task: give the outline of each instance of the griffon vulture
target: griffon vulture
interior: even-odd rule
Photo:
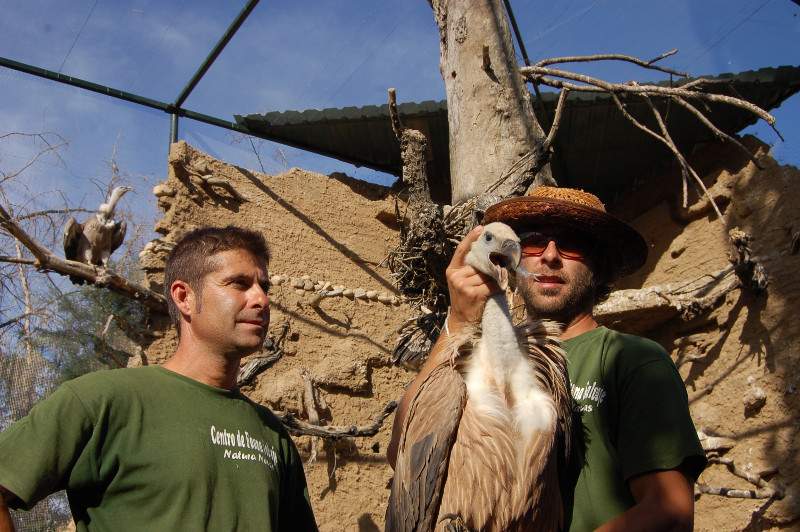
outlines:
[[[113,189],[108,202],[100,205],[96,213],[79,225],[73,217],[68,220],[64,230],[63,246],[66,259],[80,262],[91,265],[107,266],[110,255],[122,244],[126,231],[126,222],[113,220],[114,210],[117,203],[124,194],[132,189],[127,186],[121,186]],[[75,276],[70,276],[70,280],[75,284],[83,284],[85,279]]]
[[[449,341],[450,363],[442,363],[421,384],[410,403],[400,437],[397,462],[387,512],[387,532],[443,530],[558,531],[563,514],[557,471],[558,453],[568,450],[571,404],[565,358],[558,344],[559,327],[536,319],[514,327],[504,291],[488,299],[480,325]],[[495,279],[503,290],[508,286],[508,269],[516,269],[522,256],[518,238],[511,228],[499,222],[487,225],[466,256],[465,262]]]

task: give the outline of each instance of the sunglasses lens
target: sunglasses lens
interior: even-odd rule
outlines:
[[[540,234],[532,234],[522,239],[520,244],[522,253],[528,255],[541,255],[546,248],[550,240],[548,236]]]
[[[521,247],[522,253],[526,255],[541,256],[551,241],[555,242],[559,253],[563,258],[576,259],[582,259],[591,246],[588,241],[579,235],[569,233],[549,234],[533,232],[524,235],[520,243]]]
[[[558,238],[557,243],[558,248],[561,255],[566,258],[582,258],[587,248],[587,243],[581,238],[576,235],[563,235]]]

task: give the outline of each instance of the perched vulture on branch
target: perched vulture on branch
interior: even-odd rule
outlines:
[[[557,531],[564,519],[557,472],[558,453],[567,452],[571,410],[566,360],[556,338],[561,334],[557,325],[535,319],[514,327],[504,291],[488,299],[480,326],[450,338],[450,363],[441,364],[423,381],[411,401],[399,441],[398,456],[387,513],[387,532],[444,530]],[[517,270],[521,256],[518,237],[510,227],[497,222],[486,226],[464,261],[495,279],[503,290],[508,286],[508,268]]]
[[[73,217],[68,220],[64,230],[63,246],[66,259],[93,265],[107,266],[110,255],[122,244],[126,231],[126,222],[113,220],[115,206],[121,197],[132,189],[127,186],[121,186],[113,189],[108,202],[100,205],[97,212],[82,223],[78,224]],[[75,276],[70,276],[70,280],[75,284],[83,284],[85,279]]]

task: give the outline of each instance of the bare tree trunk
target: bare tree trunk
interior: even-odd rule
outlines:
[[[440,69],[445,83],[448,104],[449,140],[452,204],[468,199],[483,192],[516,162],[544,140],[544,134],[534,116],[530,100],[530,93],[522,79],[517,62],[506,13],[501,0],[429,0],[434,12],[440,35],[441,56]],[[495,193],[501,196],[506,194],[511,183],[527,169],[523,165]],[[548,165],[541,173],[543,178],[551,181]]]

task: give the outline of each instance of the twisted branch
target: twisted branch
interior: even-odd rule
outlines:
[[[283,423],[291,434],[297,436],[307,435],[320,437],[332,440],[336,440],[348,437],[370,437],[377,434],[384,420],[394,411],[397,406],[396,401],[390,401],[382,411],[375,418],[371,424],[364,426],[358,426],[354,425],[346,426],[318,426],[303,422],[299,420],[289,411],[277,412],[275,414]]]
[[[740,98],[690,89],[705,83],[709,83],[713,81],[700,78],[690,84],[690,88],[680,87],[667,87],[650,84],[640,85],[634,82],[630,82],[622,84],[607,82],[600,79],[555,68],[534,67],[521,67],[521,72],[524,78],[531,83],[542,84],[560,89],[567,88],[574,91],[589,92],[625,93],[643,96],[679,97],[726,104],[744,109],[764,120],[772,126],[775,122],[774,117],[759,107]],[[565,79],[583,83],[583,85],[561,81]]]
[[[772,485],[762,478],[762,474],[757,474],[751,473],[737,466],[732,459],[715,456],[710,456],[708,460],[710,464],[718,464],[725,465],[731,473],[757,487],[759,489],[753,490],[746,490],[718,487],[699,482],[695,485],[701,493],[723,496],[730,498],[761,499],[770,499],[775,498],[780,499],[784,497],[784,491],[778,486]]]
[[[166,300],[164,296],[128,279],[109,269],[60,258],[28,234],[6,210],[1,204],[0,207],[0,226],[31,252],[35,260],[31,261],[17,259],[15,262],[31,264],[40,271],[57,273],[66,276],[78,276],[126,297],[139,301],[150,309],[166,314],[167,310]],[[10,258],[4,257],[8,263]]]

